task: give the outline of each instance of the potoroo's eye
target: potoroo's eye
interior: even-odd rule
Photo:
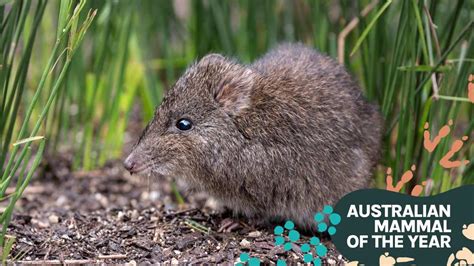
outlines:
[[[177,121],[176,126],[179,130],[184,131],[190,130],[192,127],[192,121],[188,119],[182,118]]]

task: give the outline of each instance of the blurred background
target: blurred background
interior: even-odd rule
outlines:
[[[473,18],[474,1],[447,1],[412,0],[396,1],[237,0],[233,1],[205,0],[144,0],[134,1],[106,0],[82,1],[0,0],[0,167],[2,175],[0,197],[9,204],[1,217],[4,230],[16,202],[32,177],[42,179],[41,175],[34,174],[45,157],[49,160],[66,154],[71,161],[70,171],[90,171],[122,157],[146,123],[166,92],[188,65],[207,53],[218,52],[247,63],[259,57],[278,42],[303,42],[338,60],[358,79],[368,99],[379,104],[386,120],[383,156],[374,178],[374,187],[385,188],[385,167],[392,167],[395,181],[414,164],[417,166],[412,186],[428,180],[422,195],[432,195],[466,184],[474,184],[474,163],[446,170],[437,163],[449,150],[454,140],[467,136],[471,137],[453,159],[472,160],[474,150],[472,146],[473,106],[467,99],[468,75],[474,72]],[[435,135],[449,120],[453,121],[451,132],[431,154],[423,148],[423,128],[426,121]]]

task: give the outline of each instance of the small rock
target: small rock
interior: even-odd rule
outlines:
[[[252,231],[254,232],[250,232],[248,235],[249,237],[254,238],[260,237],[262,234],[260,231]]]
[[[293,259],[296,260],[300,259],[299,255],[297,253],[291,252],[293,253],[290,253]]]
[[[160,192],[156,191],[151,191],[149,195],[149,199],[152,201],[154,201],[158,200],[160,196]]]
[[[36,225],[40,228],[47,228],[51,225],[49,223],[41,221],[36,219],[32,219],[31,222],[32,224]]]
[[[55,206],[64,206],[67,202],[68,200],[66,196],[62,195],[57,198],[59,199],[57,199],[55,204],[57,205]]]
[[[127,265],[137,265],[137,262],[134,260],[132,260],[128,262]]]
[[[172,258],[171,263],[171,264],[176,265],[180,264],[179,263],[179,262],[176,258]]]
[[[247,240],[247,239],[243,239],[240,243],[241,248],[242,247],[249,248],[251,244],[252,243]]]
[[[94,196],[96,200],[100,203],[102,207],[107,207],[108,205],[108,200],[105,196],[100,193],[96,193]]]
[[[136,209],[134,210],[133,210],[131,214],[131,218],[135,220],[139,217],[139,213]]]
[[[123,219],[125,215],[126,214],[122,211],[119,211],[117,215],[117,219],[121,221],[122,219],[123,221]]]
[[[76,228],[75,224],[76,225],[74,222],[70,222],[72,223],[69,223],[68,227],[67,225],[68,229],[76,229]]]
[[[59,217],[56,215],[53,214],[49,216],[48,219],[51,224],[55,224],[59,223]]]
[[[213,198],[211,197],[207,199],[205,203],[204,208],[208,208],[212,210],[218,210],[220,205],[219,204],[216,199]]]
[[[329,258],[327,259],[327,263],[331,265],[335,265],[336,263],[337,262],[333,259]]]

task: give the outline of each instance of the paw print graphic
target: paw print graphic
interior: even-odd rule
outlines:
[[[321,257],[323,257],[327,255],[327,251],[328,251],[325,245],[321,243],[321,242],[319,238],[315,236],[314,236],[310,239],[310,243],[306,243],[301,246],[301,250],[303,253],[303,259],[305,263],[313,263],[313,265],[319,266],[322,264]],[[316,256],[313,255],[315,254]]]
[[[329,205],[325,205],[322,212],[319,212],[314,215],[314,220],[316,221],[317,225],[317,230],[322,233],[327,231],[329,235],[335,235],[337,230],[335,226],[339,224],[341,220],[341,216],[337,213],[333,213],[333,208]],[[326,215],[327,217],[328,215],[330,224],[326,224],[325,219]]]
[[[288,251],[292,249],[292,244],[300,239],[300,233],[296,230],[293,228],[295,227],[293,222],[288,220],[284,225],[283,227],[281,226],[277,226],[274,228],[275,242],[275,246],[279,246],[283,245],[284,251]],[[289,232],[288,233],[287,237],[289,240],[289,242],[286,242],[286,239],[284,235],[285,229]]]
[[[288,221],[282,226],[277,226],[274,228],[275,240],[275,245],[279,246],[283,246],[285,251],[290,251],[294,245],[292,244],[300,240],[300,233],[294,229],[294,224],[292,221]],[[315,236],[313,236],[308,243],[302,244],[300,248],[303,255],[303,259],[305,263],[312,263],[315,265],[322,265],[321,257],[326,256],[328,250],[324,244],[322,244],[319,238]],[[285,260],[279,259],[277,262],[277,266],[285,266],[287,265]],[[340,215],[338,222],[336,215],[334,217],[336,224],[340,222]],[[287,233],[287,237],[285,237],[285,230]],[[332,208],[331,207],[331,211],[327,213],[332,213]]]
[[[240,262],[235,265],[240,266],[246,265],[251,266],[259,266],[261,262],[260,263],[260,259],[255,257],[249,257],[251,256],[247,253],[241,253],[240,256]]]

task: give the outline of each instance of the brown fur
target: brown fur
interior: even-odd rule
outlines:
[[[194,65],[190,66],[165,97],[128,159],[141,167],[139,171],[158,176],[182,177],[193,188],[206,191],[231,209],[248,217],[268,221],[292,220],[303,230],[314,226],[313,215],[326,204],[332,204],[349,192],[366,187],[378,158],[382,131],[382,120],[377,108],[365,100],[357,84],[345,69],[330,58],[300,44],[286,44],[277,47],[251,65],[244,65],[216,54],[207,55]],[[193,121],[194,127],[188,131],[181,131],[174,126],[179,118],[187,118]]]

